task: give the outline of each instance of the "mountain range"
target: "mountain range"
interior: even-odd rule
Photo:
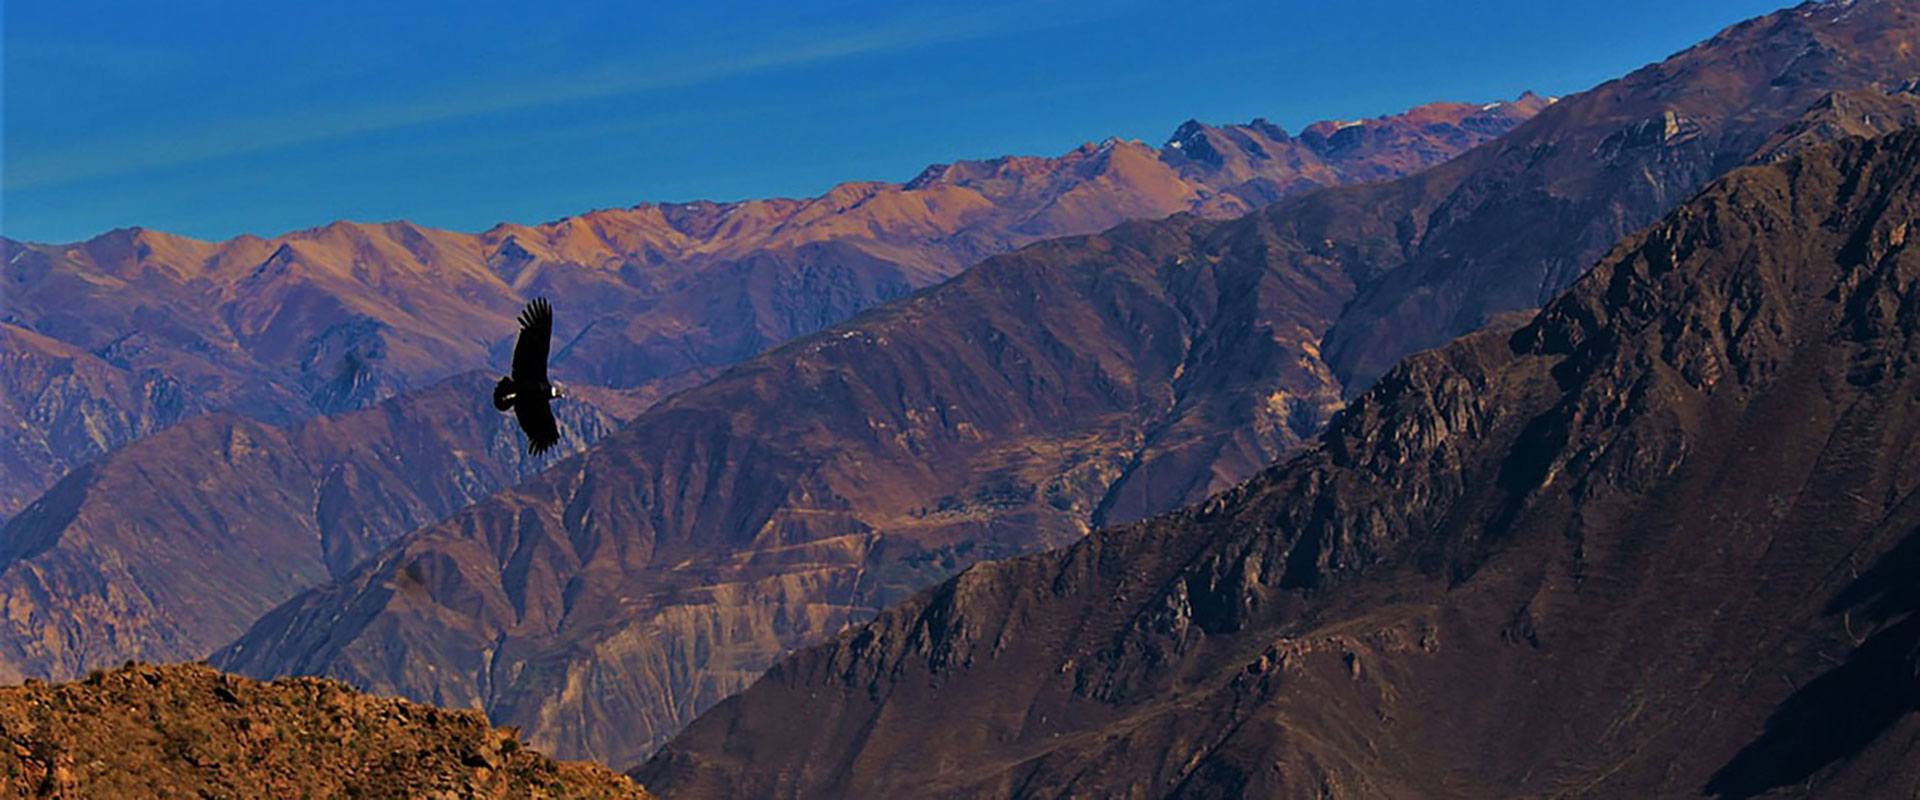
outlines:
[[[132,329],[93,353],[21,328],[7,327],[14,371],[24,406],[14,442],[35,481],[69,462],[84,462],[0,529],[0,596],[14,610],[0,627],[0,676],[65,679],[130,658],[166,661],[201,657],[238,636],[259,615],[297,591],[345,573],[393,537],[435,521],[552,463],[521,457],[499,415],[483,403],[485,379],[470,375],[400,391],[380,381],[414,382],[458,363],[504,359],[506,339],[449,340],[449,334],[513,330],[470,304],[478,296],[497,306],[537,291],[563,297],[556,370],[569,381],[568,446],[586,445],[673,389],[706,376],[711,368],[627,346],[590,359],[577,354],[604,324],[748,331],[768,304],[815,304],[809,320],[788,319],[768,337],[826,324],[879,297],[861,290],[836,301],[831,288],[796,284],[768,289],[756,280],[789,281],[790,254],[818,246],[864,248],[860,263],[916,264],[906,287],[957,269],[969,248],[995,249],[1054,230],[1179,209],[1224,213],[1310,186],[1411,170],[1498,134],[1548,103],[1529,94],[1512,103],[1428,105],[1398,116],[1311,126],[1295,138],[1266,122],[1217,128],[1189,122],[1162,149],[1116,140],[1053,159],[1013,158],[935,166],[907,185],[849,184],[818,200],[655,206],[594,214],[537,228],[502,226],[478,238],[406,225],[336,225],[267,242],[245,238],[215,246],[148,231],[120,231],[73,248],[27,248],[13,263],[27,298],[8,309],[46,310],[37,322],[85,341]],[[319,396],[299,397],[344,307],[361,317],[349,325],[385,342],[356,375]],[[657,276],[706,282],[698,293],[624,305],[579,275],[626,275],[637,252]],[[675,345],[667,350],[717,364],[751,352]],[[317,420],[303,416],[390,392],[375,412],[345,411]],[[257,306],[252,325],[278,332],[234,342],[234,316]],[[299,351],[299,376],[276,372],[258,356]],[[621,358],[643,371],[667,364],[669,374],[626,380]],[[896,213],[905,206],[945,211],[931,216]],[[607,371],[581,375],[575,363]]]
[[[1508,134],[1435,168],[1395,181],[1306,192],[1226,223],[1191,215],[1122,225],[1100,235],[1054,240],[986,261],[944,284],[773,350],[651,408],[591,449],[530,481],[411,534],[355,571],[268,614],[215,661],[247,674],[323,673],[383,692],[484,709],[557,753],[631,765],[700,711],[744,686],[787,650],[815,641],[976,561],[1062,545],[1095,530],[1197,502],[1252,476],[1304,441],[1397,359],[1551,299],[1624,236],[1655,221],[1719,174],[1776,155],[1781,134],[1819,138],[1843,94],[1894,97],[1919,70],[1920,3],[1886,0],[1844,6],[1816,2],[1740,24],[1663,62],[1551,105]]]
[[[1655,64],[1571,97],[1427,106],[1376,120],[1180,127],[1161,145],[1113,139],[1056,156],[938,164],[905,183],[845,183],[817,198],[645,205],[466,234],[392,221],[209,243],[134,227],[66,246],[5,241],[7,302],[0,315],[0,412],[18,420],[0,445],[0,675],[44,710],[45,684],[127,659],[196,660],[252,676],[326,675],[382,695],[481,711],[557,757],[600,759],[673,796],[1867,795],[1920,786],[1908,741],[1920,639],[1902,578],[1914,565],[1920,269],[1907,245],[1920,216],[1920,0],[1818,0],[1739,24]],[[512,312],[538,294],[561,309],[552,366],[576,399],[561,404],[567,450],[535,459],[483,398],[511,350]],[[184,686],[172,709],[251,684],[204,669],[132,667],[76,686]],[[418,766],[443,788],[519,792],[491,755],[476,775],[459,746],[422,745]],[[16,735],[11,773],[58,783],[77,769]],[[68,738],[151,740],[118,718],[60,723]],[[418,711],[488,742],[478,715]],[[164,759],[228,759],[172,743]]]
[[[266,239],[248,235],[216,244],[141,228],[116,230],[79,244],[49,245],[3,240],[7,300],[0,326],[0,411],[33,424],[9,428],[0,448],[0,519],[12,515],[74,466],[193,414],[225,410],[277,425],[358,408],[461,372],[505,366],[514,312],[535,294],[549,296],[561,310],[553,363],[559,377],[658,398],[769,347],[944,279],[984,257],[1044,238],[1097,231],[1127,219],[1163,217],[1180,211],[1226,217],[1307,188],[1408,174],[1499,135],[1548,104],[1530,93],[1508,103],[1434,103],[1397,116],[1311,125],[1296,137],[1267,122],[1217,127],[1188,122],[1162,147],[1112,138],[1053,158],[1015,157],[933,166],[908,183],[847,182],[816,198],[644,205],[588,213],[536,226],[503,224],[474,235],[406,223],[338,223]]]
[[[1920,672],[1920,603],[1911,582],[1920,540],[1920,230],[1920,128],[1882,138],[1847,140],[1729,175],[1614,251],[1593,271],[1527,323],[1478,333],[1404,361],[1349,406],[1314,447],[1203,505],[1088,537],[1065,550],[978,566],[858,627],[781,662],[755,685],[701,717],[636,774],[670,797],[1411,796],[1905,796],[1920,786],[1915,678]]]

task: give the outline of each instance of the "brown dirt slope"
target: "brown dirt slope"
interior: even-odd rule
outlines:
[[[978,566],[824,645],[801,652],[697,720],[635,775],[675,797],[1594,797],[1751,796],[1912,797],[1920,782],[1920,598],[1911,585],[1920,545],[1920,129],[1810,149],[1799,157],[1735,172],[1614,252],[1518,332],[1480,334],[1406,360],[1358,399],[1310,451],[1199,507],[1093,536],[1064,551]]]
[[[525,746],[513,731],[493,728],[478,711],[454,711],[362,694],[332,680],[300,678],[263,683],[224,674],[202,664],[155,666],[131,662],[118,669],[93,674],[78,682],[0,688],[0,796],[15,798],[325,798],[594,798],[638,800],[649,797],[639,786],[597,764],[555,761]]]

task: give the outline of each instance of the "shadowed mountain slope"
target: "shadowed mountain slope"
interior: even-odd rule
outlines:
[[[326,797],[403,798],[444,797],[644,800],[650,796],[638,786],[599,765],[557,762],[524,746],[514,732],[492,729],[477,712],[445,710],[360,694],[337,682],[307,678],[262,683],[222,674],[202,665],[154,666],[132,664],[73,683],[0,688],[0,796],[12,798],[54,797],[170,798],[189,797],[256,798]]]
[[[488,375],[470,374],[357,411],[283,429],[225,412],[191,419],[83,466],[0,529],[0,680],[71,677],[128,659],[177,660],[201,658],[239,634],[260,615],[299,591],[345,572],[402,532],[429,523],[535,473],[554,459],[529,457],[511,420],[487,408]],[[584,400],[558,408],[573,448],[598,438],[617,425],[617,418]],[[618,397],[604,401],[618,414]]]
[[[1556,104],[1499,143],[1407,180],[1401,197],[1439,200],[1391,205],[1378,213],[1398,223],[1406,248],[1400,260],[1342,264],[1363,287],[1321,345],[1327,361],[1351,392],[1358,392],[1405,353],[1433,347],[1478,327],[1499,312],[1537,306],[1555,296],[1620,238],[1649,224],[1712,178],[1754,158],[1775,134],[1836,91],[1894,92],[1920,75],[1920,4],[1907,0],[1810,2],[1739,24],[1662,62],[1580,94],[1581,102]]]
[[[83,416],[88,435],[15,431],[0,441],[0,520],[14,512],[75,465],[180,418],[150,406],[154,396],[187,398],[194,411],[228,410],[273,424],[348,410],[469,370],[505,367],[515,314],[528,298],[545,294],[559,308],[553,366],[559,379],[663,394],[697,383],[720,368],[952,275],[979,260],[1040,239],[1098,231],[1125,220],[1189,212],[1228,217],[1302,189],[1401,175],[1439,162],[1510,129],[1547,104],[1531,94],[1505,104],[1431,104],[1404,114],[1348,123],[1330,136],[1308,131],[1296,139],[1269,123],[1219,127],[1188,123],[1180,142],[1220,144],[1204,154],[1114,139],[1051,158],[1012,157],[931,167],[910,183],[848,182],[817,198],[656,204],[593,212],[540,225],[503,224],[476,235],[400,223],[339,223],[265,239],[247,235],[216,244],[132,227],[79,243],[51,246],[0,240],[8,298],[0,322],[96,357],[126,373],[122,387],[82,381],[42,384],[43,370],[19,365],[45,347],[11,332],[0,340],[0,395],[32,398],[33,421],[66,426]]]
[[[1312,450],[1199,507],[1093,536],[1063,551],[978,566],[859,627],[780,663],[752,688],[705,714],[636,774],[672,797],[947,797],[1126,796],[1229,797],[1747,796],[1775,790],[1823,796],[1908,796],[1920,783],[1914,672],[1920,665],[1920,604],[1907,588],[1920,530],[1920,229],[1920,130],[1812,149],[1798,159],[1736,172],[1615,252],[1519,331],[1479,334],[1404,361],[1344,413]]]
[[[1511,307],[1508,286],[1572,281],[1576,254],[1600,233],[1650,221],[1712,174],[1755,157],[1755,149],[1836,90],[1877,91],[1920,66],[1885,30],[1920,35],[1919,2],[1862,3],[1848,16],[1810,5],[1741,25],[1664,63],[1553,105],[1505,138],[1409,180],[1312,192],[1224,224],[1184,216],[1038,245],[985,262],[952,281],[757,358],[656,408],[582,457],[408,538],[358,573],[280,607],[216,659],[246,674],[329,673],[373,688],[456,705],[478,704],[556,752],[630,765],[701,709],[744,686],[780,653],[823,636],[977,560],[1058,545],[1087,531],[1193,503],[1249,477],[1318,429],[1354,387],[1324,358],[1340,326],[1415,273],[1436,282],[1403,285],[1407,297],[1452,297],[1450,319],[1477,319]],[[1754,105],[1692,118],[1692,137],[1633,138],[1677,98],[1721,108],[1720,92]],[[1813,69],[1781,42],[1845,41],[1847,70]],[[1485,302],[1449,283],[1470,272],[1490,287]],[[1398,356],[1409,342],[1378,340],[1368,350]]]
[[[1179,226],[1130,224],[1094,240],[1051,243],[988,262],[942,287],[772,352],[656,406],[612,437],[624,444],[596,449],[407,539],[344,580],[277,610],[219,659],[247,673],[325,671],[369,688],[482,706],[568,754],[599,746],[630,761],[708,704],[743,686],[790,643],[817,639],[972,560],[1062,544],[1085,534],[1091,516],[1131,501],[1106,496],[1165,420],[1183,408],[1186,386],[1238,386],[1278,402],[1215,402],[1190,413],[1234,414],[1238,421],[1206,425],[1202,462],[1232,459],[1233,469],[1252,471],[1297,440],[1289,421],[1311,428],[1338,397],[1310,385],[1290,403],[1282,343],[1246,337],[1259,314],[1283,319],[1294,306],[1333,312],[1332,293],[1250,259],[1171,261],[1214,227],[1191,219]],[[1236,240],[1250,250],[1272,241],[1270,232]]]
[[[1807,148],[1849,137],[1875,137],[1910,127],[1920,126],[1920,77],[1885,92],[1852,90],[1834,92],[1816,104],[1799,119],[1783,128],[1761,146],[1752,160],[1759,163],[1768,163],[1790,157]]]
[[[186,417],[209,410],[174,378],[159,374],[138,375],[115,366],[90,353],[12,325],[0,324],[0,405],[0,420],[6,420],[0,439],[0,475],[6,476],[6,487],[0,490],[0,521],[4,521],[77,464],[85,463],[120,445],[160,430]]]

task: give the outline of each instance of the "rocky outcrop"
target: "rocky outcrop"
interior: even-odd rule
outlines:
[[[1186,216],[1033,246],[983,263],[945,284],[772,351],[657,407],[580,459],[405,539],[362,571],[277,608],[216,660],[246,674],[324,673],[402,695],[483,708],[556,752],[629,765],[705,706],[738,689],[785,651],[821,637],[975,561],[1056,546],[1093,530],[1196,502],[1246,479],[1316,432],[1351,391],[1333,351],[1356,343],[1338,330],[1385,308],[1436,303],[1448,319],[1479,321],[1574,279],[1600,236],[1652,220],[1707,178],[1749,160],[1760,143],[1849,80],[1911,73],[1914,57],[1897,36],[1920,33],[1912,2],[1882,2],[1840,19],[1793,10],[1741,26],[1626,79],[1556,102],[1506,138],[1411,179],[1310,192],[1224,224]],[[1796,63],[1787,42],[1850,41],[1845,70],[1822,71],[1786,90],[1760,88]],[[1399,358],[1421,328],[1382,324],[1366,330],[1409,333],[1342,353]],[[1654,118],[1661,144],[1629,136],[1611,159],[1594,159],[1594,146]],[[1665,110],[1676,96],[1711,105],[1676,110],[1670,137]]]
[[[307,677],[263,683],[223,674],[202,665],[154,666],[132,663],[73,683],[0,688],[0,794],[10,798],[112,797],[124,798],[232,797],[236,798],[339,797],[614,799],[641,800],[650,796],[636,784],[598,765],[554,761],[524,745],[514,731],[495,729],[476,711],[453,711],[361,694],[338,682]]]
[[[1349,408],[1312,450],[1199,507],[1095,535],[1063,551],[977,566],[825,644],[786,658],[750,689],[705,714],[635,774],[673,797],[1018,797],[1055,796],[1291,797],[1812,795],[1885,797],[1919,781],[1913,670],[1920,606],[1905,586],[1920,528],[1920,254],[1908,237],[1920,218],[1920,130],[1810,149],[1800,157],[1736,172],[1620,248],[1517,332],[1479,334],[1403,362]]]

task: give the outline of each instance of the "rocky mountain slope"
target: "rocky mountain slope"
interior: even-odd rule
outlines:
[[[703,716],[636,774],[672,797],[1022,797],[1043,796],[1297,797],[1684,796],[1907,796],[1920,786],[1915,680],[1920,664],[1920,609],[1909,580],[1920,548],[1920,185],[1920,129],[1877,140],[1852,140],[1733,174],[1615,251],[1569,292],[1518,331],[1482,333],[1405,361],[1353,404],[1313,449],[1202,506],[1090,537],[1063,551],[979,566],[857,628],[780,663],[752,688]]]
[[[0,475],[6,476],[6,487],[0,490],[0,520],[5,520],[77,464],[90,461],[120,445],[165,428],[189,416],[209,410],[174,378],[158,373],[137,374],[115,366],[89,352],[12,325],[0,324],[0,378],[7,390],[0,392],[0,429]]]
[[[1606,231],[1623,232],[1651,220],[1712,175],[1753,158],[1770,137],[1838,90],[1886,92],[1920,67],[1899,37],[1920,37],[1920,3],[1888,0],[1838,16],[1818,3],[1740,25],[1663,63],[1553,105],[1507,137],[1411,179],[1308,193],[1226,224],[1184,217],[1030,247],[984,263],[951,282],[774,351],[653,409],[582,457],[407,538],[356,573],[280,607],[216,659],[246,674],[328,673],[386,692],[484,708],[556,752],[630,765],[701,709],[745,685],[774,659],[978,560],[1059,545],[1092,529],[1193,503],[1250,476],[1318,429],[1355,386],[1342,380],[1341,365],[1402,355],[1418,338],[1342,339],[1345,330],[1418,331],[1358,322],[1385,309],[1445,306],[1450,326],[1535,302],[1535,287],[1565,285]],[[1845,44],[1822,60],[1801,57],[1809,42]]]
[[[284,429],[229,413],[196,417],[116,451],[74,472],[0,529],[0,681],[16,682],[25,677],[65,679],[126,659],[177,660],[199,658],[236,637],[261,614],[305,588],[343,574],[402,532],[434,521],[535,473],[556,459],[530,457],[511,421],[487,408],[491,376],[474,372],[370,407]],[[575,450],[618,426],[619,403],[609,400],[612,414],[584,399],[557,407],[568,446]]]
[[[1920,125],[1920,77],[1886,91],[1837,91],[1822,99],[1799,119],[1783,128],[1760,147],[1752,160],[1757,163],[1769,163],[1791,157],[1810,147],[1849,137],[1873,137]]]
[[[222,674],[202,665],[154,666],[133,664],[74,683],[0,688],[0,796],[12,798],[110,797],[127,799],[197,797],[250,798],[329,797],[402,798],[620,798],[638,800],[649,797],[640,787],[599,765],[556,762],[524,746],[513,731],[491,728],[479,712],[446,710],[360,694],[337,682],[309,677],[262,683]]]
[[[1303,302],[1331,314],[1327,293],[1256,261],[1170,263],[1211,226],[1192,220],[1177,228],[1132,224],[1089,242],[1053,242],[981,266],[929,293],[789,345],[654,407],[612,437],[622,445],[595,449],[407,539],[344,580],[278,609],[219,659],[224,666],[251,674],[324,671],[375,690],[483,706],[558,752],[624,756],[629,763],[703,707],[742,687],[785,647],[822,637],[974,559],[1062,544],[1084,534],[1093,515],[1133,510],[1146,499],[1107,496],[1164,420],[1182,406],[1185,386],[1244,385],[1280,402],[1198,404],[1192,414],[1220,413],[1194,456],[1251,472],[1296,440],[1293,426],[1316,426],[1338,395],[1309,394],[1290,404],[1272,363],[1286,355],[1280,344],[1227,335]],[[1173,503],[1186,486],[1151,499]]]
[[[719,368],[947,277],[985,257],[1040,239],[1100,230],[1124,220],[1187,212],[1230,216],[1302,189],[1407,174],[1497,136],[1547,104],[1531,94],[1508,104],[1432,104],[1402,115],[1310,128],[1297,138],[1268,123],[1216,128],[1189,122],[1164,148],[1115,139],[1052,158],[1013,157],[932,167],[910,183],[849,182],[817,198],[663,204],[594,212],[537,226],[504,224],[476,235],[406,224],[339,223],[268,239],[248,236],[214,244],[144,229],[117,230],[85,242],[57,246],[0,240],[8,299],[0,315],[0,396],[33,398],[25,411],[37,425],[0,438],[0,519],[13,513],[75,465],[180,418],[176,408],[149,408],[158,398],[201,410],[229,410],[273,424],[354,409],[467,370],[504,367],[518,307],[534,295],[548,295],[559,309],[554,370],[564,380],[663,394],[695,383]],[[118,368],[121,378],[45,383],[47,341]],[[44,425],[85,428],[86,436],[37,430]]]
[[[1619,239],[1653,221],[1715,176],[1756,157],[1773,136],[1834,92],[1896,93],[1920,74],[1920,54],[1912,45],[1920,31],[1920,4],[1907,0],[1817,0],[1736,25],[1662,62],[1585,92],[1580,103],[1555,105],[1493,147],[1407,180],[1403,206],[1386,211],[1410,246],[1396,259],[1342,264],[1350,272],[1360,271],[1362,288],[1321,345],[1328,363],[1352,391],[1363,389],[1403,354],[1439,345],[1507,310],[1536,307],[1557,294]]]

